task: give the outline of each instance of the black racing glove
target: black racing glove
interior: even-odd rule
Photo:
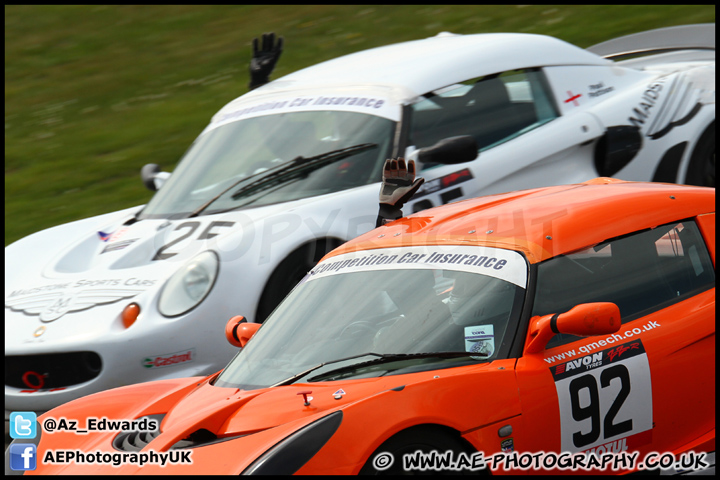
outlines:
[[[249,87],[251,90],[261,86],[269,82],[269,77],[273,70],[282,52],[284,38],[279,36],[275,44],[275,33],[264,33],[262,36],[262,48],[259,48],[259,42],[258,38],[253,39],[253,56],[251,60],[249,69],[250,73],[250,82]]]
[[[403,206],[416,192],[424,182],[424,177],[415,178],[415,164],[413,160],[406,161],[402,158],[396,159],[387,159],[384,165],[383,172],[382,183],[379,198],[380,208],[376,226],[380,226],[393,220],[401,218],[402,214],[401,210]]]

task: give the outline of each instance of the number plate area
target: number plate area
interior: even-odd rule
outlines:
[[[646,352],[640,339],[580,357],[550,368],[555,382],[561,419],[561,448],[563,452],[593,451],[597,453],[632,451],[651,441],[652,417],[652,394],[650,370]]]

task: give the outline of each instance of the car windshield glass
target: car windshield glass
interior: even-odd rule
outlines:
[[[236,195],[233,188],[201,212],[207,214],[251,205],[256,206],[295,200],[307,197],[335,192],[380,181],[383,161],[390,155],[395,122],[382,117],[355,112],[333,111],[309,111],[260,116],[232,122],[206,131],[192,145],[169,179],[150,201],[138,218],[182,218],[191,214],[233,184],[283,165],[300,156],[306,158],[362,144],[374,143],[378,147],[359,152],[309,171],[304,175],[288,176],[287,181],[275,181],[270,188],[250,190],[245,195]]]
[[[217,386],[253,389],[288,383],[388,375],[490,361],[507,356],[524,298],[527,270],[525,259],[519,253],[497,249],[462,246],[420,247],[415,246],[355,252],[334,257],[318,264],[278,307],[248,344],[226,368],[216,382]]]

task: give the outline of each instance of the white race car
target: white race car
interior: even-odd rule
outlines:
[[[142,170],[145,184],[158,191],[148,204],[47,229],[16,242],[5,248],[5,410],[43,411],[77,397],[124,384],[214,373],[237,351],[224,339],[223,330],[228,318],[241,313],[251,321],[262,321],[283,297],[328,250],[376,226],[378,190],[385,158],[401,156],[415,160],[426,182],[404,208],[406,214],[459,199],[512,190],[584,181],[599,176],[714,185],[715,55],[714,25],[691,25],[631,35],[585,50],[551,37],[527,34],[438,35],[430,38],[372,49],[331,60],[286,76],[255,89],[222,107],[170,175],[151,164]],[[612,60],[632,53],[633,59]]]

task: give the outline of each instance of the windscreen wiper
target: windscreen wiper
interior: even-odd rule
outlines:
[[[228,187],[203,204],[190,214],[188,218],[197,216],[218,199],[242,183],[246,183],[231,195],[233,200],[257,190],[262,190],[283,182],[308,174],[312,171],[341,159],[378,147],[377,143],[365,143],[332,151],[306,158],[301,156],[277,166],[251,176],[239,179]]]
[[[278,386],[289,385],[293,383],[297,380],[324,366],[366,356],[374,356],[379,358],[334,369],[307,380],[311,381],[318,381],[325,377],[334,375],[346,371],[350,371],[367,366],[400,360],[422,358],[447,358],[470,357],[478,357],[478,353],[474,352],[428,352],[409,354],[381,354],[370,352],[361,354],[331,361],[319,364],[271,386]]]
[[[349,365],[328,371],[314,377],[308,379],[309,382],[322,381],[323,379],[347,372],[353,371],[360,368],[396,361],[410,359],[437,358],[454,358],[471,357],[476,361],[480,355],[476,352],[422,352],[424,353],[402,354],[384,354],[379,358],[356,364]]]
[[[362,357],[367,356],[374,356],[382,358],[386,356],[386,354],[381,354],[370,352],[361,354],[325,362],[305,370],[271,386],[272,387],[287,385],[294,383],[298,379],[326,365],[332,364],[344,361]]]
[[[374,143],[367,143],[336,150],[307,158],[300,156],[275,168],[262,172],[260,178],[252,177],[256,179],[241,187],[231,195],[233,199],[246,195],[252,191],[266,188],[282,181],[286,181],[293,178],[306,175],[312,171],[339,160],[377,147],[378,145]]]

